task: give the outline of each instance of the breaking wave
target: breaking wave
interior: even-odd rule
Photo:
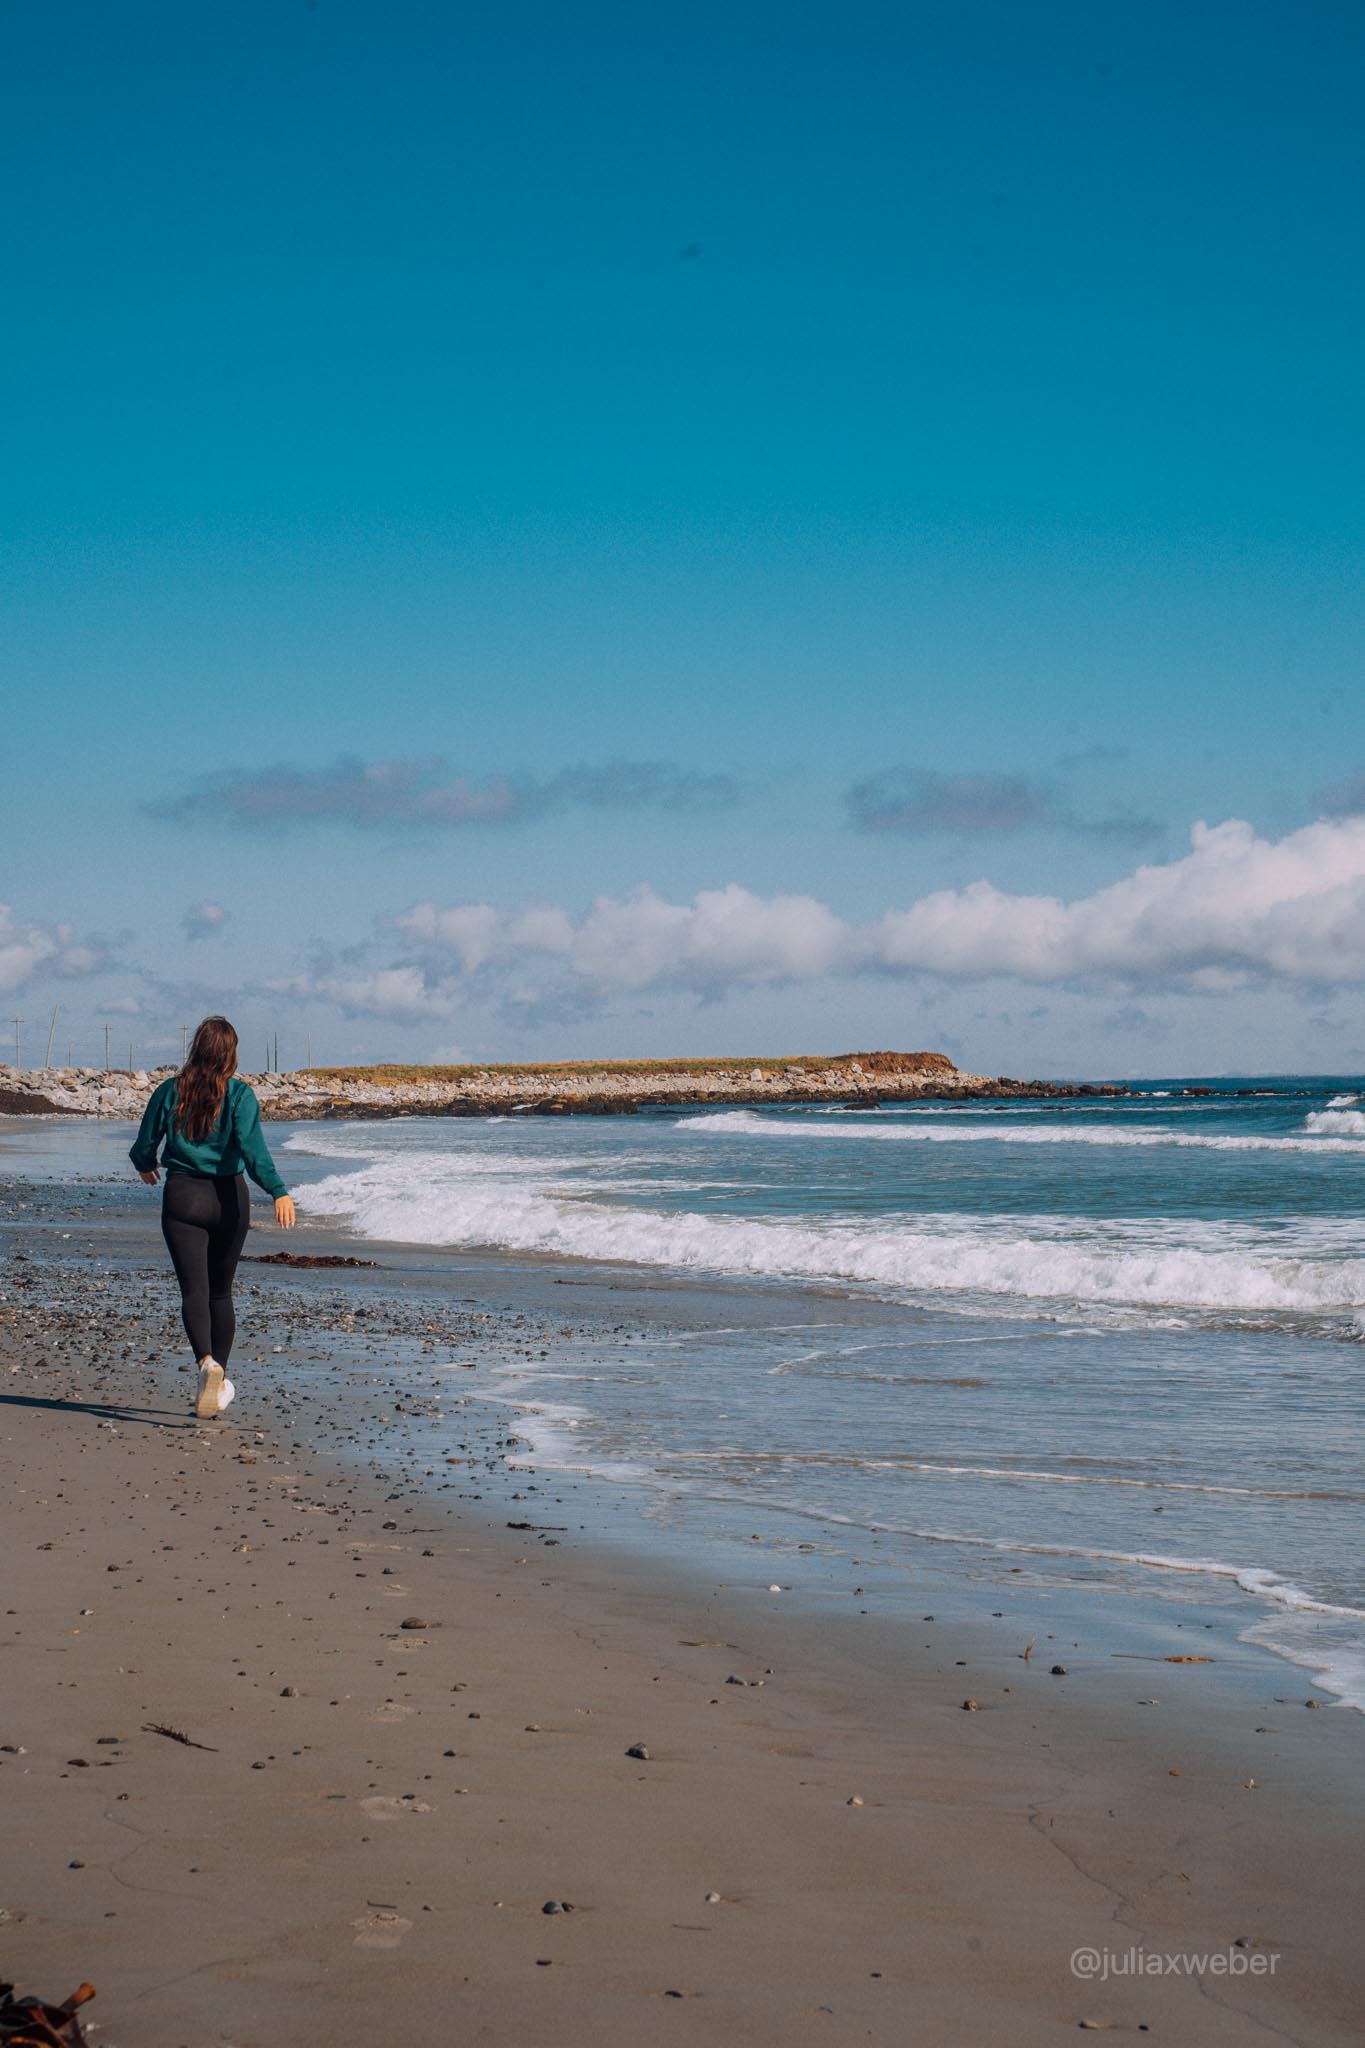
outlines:
[[[1090,1146],[1141,1149],[1161,1147],[1234,1152],[1335,1152],[1365,1155],[1365,1115],[1329,1111],[1315,1112],[1305,1120],[1304,1135],[1264,1136],[1189,1133],[1184,1131],[1072,1125],[968,1127],[935,1123],[879,1122],[872,1119],[814,1124],[764,1115],[749,1110],[733,1110],[682,1118],[679,1126],[690,1133],[730,1135],[938,1143],[977,1143]]]
[[[1201,1242],[1182,1242],[1178,1226],[1043,1216],[979,1219],[953,1213],[892,1220],[836,1218],[795,1222],[615,1205],[528,1184],[524,1178],[447,1154],[409,1152],[298,1189],[304,1212],[344,1219],[366,1237],[455,1248],[484,1247],[715,1273],[868,1284],[941,1301],[967,1297],[1182,1310],[1242,1317],[1259,1314],[1342,1315],[1365,1305],[1365,1258],[1344,1256],[1337,1232],[1326,1230],[1292,1250],[1270,1234],[1239,1226],[1182,1227]]]
[[[1342,1137],[1365,1138],[1365,1114],[1358,1110],[1330,1106],[1326,1110],[1310,1113],[1305,1120],[1305,1131],[1324,1137]]]

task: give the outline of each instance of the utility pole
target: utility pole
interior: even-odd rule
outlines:
[[[74,1070],[73,1049],[72,1043],[68,1040],[68,1055],[67,1066],[68,1070]]]
[[[60,1006],[55,1004],[47,1044],[44,1062],[44,1070],[50,1068],[53,1042]]]
[[[278,1032],[274,1032],[274,1071],[278,1073],[280,1071],[279,1064],[279,1049]]]
[[[21,1040],[22,1018],[15,1016],[13,1020],[15,1032],[15,1068],[21,1067]]]
[[[106,1072],[110,1071],[110,1047],[109,1042],[110,1028],[107,1021],[104,1026],[104,1068]]]

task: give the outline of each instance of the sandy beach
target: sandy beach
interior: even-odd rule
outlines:
[[[1304,1711],[1310,1688],[1269,1657],[1251,1686],[1220,1690],[1217,1673],[1102,1662],[1081,1642],[1024,1644],[937,1625],[867,1636],[763,1603],[749,1587],[664,1572],[581,1542],[555,1497],[505,1467],[508,1426],[491,1407],[451,1407],[450,1464],[386,1470],[379,1446],[392,1405],[437,1400],[494,1334],[468,1275],[453,1265],[442,1295],[396,1252],[377,1270],[243,1268],[237,1406],[211,1428],[191,1422],[170,1288],[153,1222],[102,1217],[85,1195],[10,1182],[4,1197],[3,1432],[6,1450],[0,1972],[50,1999],[92,1979],[97,2041],[118,2048],[270,2048],[316,2036],[345,2043],[449,2032],[493,2044],[569,2041],[1042,2043],[1085,2027],[1212,2043],[1357,2039],[1360,1716],[1345,1708]],[[1070,1965],[1076,1950],[1112,1958],[1108,1979],[1086,1981]],[[511,1339],[536,1346],[554,1335],[530,1306]],[[372,1253],[315,1230],[296,1248]],[[367,1481],[342,1454],[360,1441],[372,1450]]]
[[[1083,2032],[1191,2048],[1365,2048],[1365,749],[1361,377],[1365,17],[1360,8],[795,6],[98,5],[7,10],[8,283],[0,986],[0,2048],[1045,2048]],[[24,2000],[65,2013],[32,2041]]]

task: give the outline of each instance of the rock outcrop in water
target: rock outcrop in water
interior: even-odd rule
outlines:
[[[945,1054],[875,1052],[830,1056],[789,1056],[772,1060],[745,1059],[606,1062],[543,1066],[346,1068],[245,1076],[259,1095],[263,1116],[273,1120],[434,1115],[542,1114],[625,1114],[652,1107],[731,1107],[810,1102],[837,1103],[856,1109],[912,1100],[1101,1096],[1123,1094],[1122,1088],[983,1077],[957,1068]],[[0,1115],[60,1114],[138,1119],[153,1088],[174,1068],[130,1072],[84,1068],[21,1070],[0,1065]]]

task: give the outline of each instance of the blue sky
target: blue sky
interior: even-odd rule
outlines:
[[[1350,6],[735,7],[247,5],[12,10],[5,25],[6,373],[3,840],[0,995],[40,1038],[60,1001],[59,1047],[94,1059],[106,1017],[152,1061],[210,1006],[321,1059],[944,1045],[976,1068],[1081,1073],[1365,1066],[1365,778],[1362,411],[1365,16]],[[1073,906],[1071,938],[1030,953],[1014,937],[1052,927],[1037,898]],[[1245,821],[1251,840],[1190,854],[1197,821]],[[988,882],[1004,911],[956,894]]]

